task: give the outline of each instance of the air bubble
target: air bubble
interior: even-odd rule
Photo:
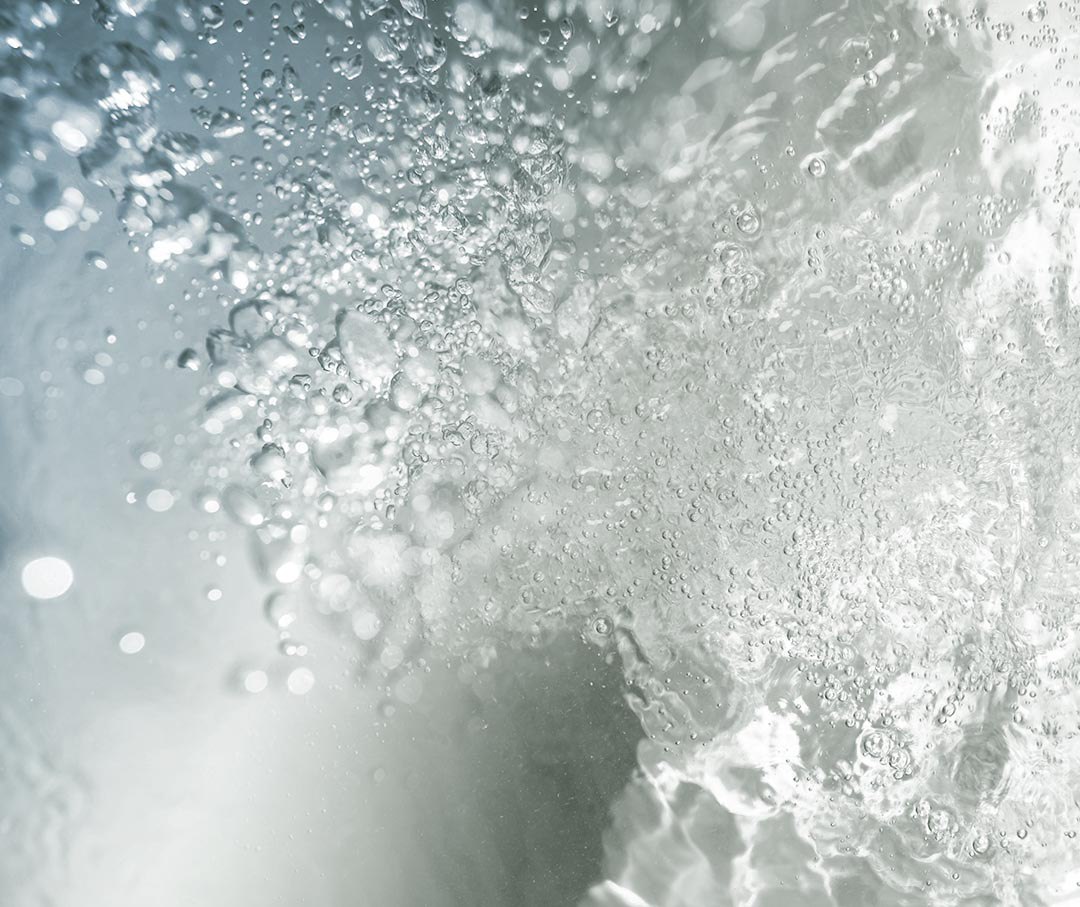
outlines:
[[[145,646],[146,641],[144,636],[141,632],[135,631],[130,631],[121,636],[118,642],[118,646],[121,652],[128,655],[132,655],[137,654],[142,651]]]
[[[61,558],[53,556],[45,556],[31,560],[23,566],[21,573],[22,585],[27,594],[39,600],[49,600],[58,598],[70,590],[74,582],[74,573],[68,562]]]
[[[761,230],[761,223],[758,213],[751,207],[747,207],[736,215],[736,225],[739,231],[748,236],[754,236]]]

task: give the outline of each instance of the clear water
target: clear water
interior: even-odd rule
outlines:
[[[5,2],[0,9],[0,174],[10,306],[0,364],[8,508],[1,514],[13,677],[5,727],[10,808],[0,880],[14,904],[122,903],[136,891],[163,904],[321,903],[606,905],[1043,905],[1080,903],[1080,565],[1080,331],[1076,261],[1080,166],[1080,7],[1068,2],[921,5],[870,0],[660,0],[224,2]],[[216,727],[258,720],[274,754],[268,784],[315,792],[306,811],[227,782],[197,821],[135,779],[119,812],[102,805],[126,764],[190,682],[184,707],[196,755]],[[229,888],[193,880],[229,875],[189,852],[145,872],[147,827],[220,837],[226,852],[262,824],[295,841],[301,867],[280,884],[277,851],[252,846]],[[361,755],[336,730],[350,713],[389,749],[362,817],[366,863],[318,823]],[[47,754],[83,707],[98,727],[56,767]],[[96,708],[77,691],[124,675]],[[128,585],[144,590],[137,608],[110,604]],[[155,658],[157,687],[126,665]],[[335,704],[300,714],[294,704],[322,696]],[[89,488],[115,504],[70,504]],[[158,716],[117,731],[133,708]],[[169,596],[197,582],[198,606]],[[376,784],[402,766],[400,791]]]

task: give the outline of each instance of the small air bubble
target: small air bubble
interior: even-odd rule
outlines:
[[[144,636],[141,632],[135,631],[130,631],[121,636],[118,642],[118,646],[121,652],[128,655],[133,655],[142,651],[145,646],[146,641]]]

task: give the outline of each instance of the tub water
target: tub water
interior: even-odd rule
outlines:
[[[0,590],[4,689],[0,704],[0,903],[17,907],[297,907],[848,907],[1080,905],[1080,7],[1069,0],[910,3],[899,0],[309,0],[5,0],[0,3],[0,206],[4,328],[0,336]]]

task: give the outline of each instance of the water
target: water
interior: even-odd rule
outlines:
[[[1,378],[6,434],[17,440],[107,390],[119,417],[101,445],[133,443],[121,400],[168,381],[123,495],[163,520],[146,524],[168,566],[185,536],[199,544],[206,608],[229,599],[209,570],[243,556],[265,601],[236,624],[257,663],[234,667],[233,693],[386,695],[380,723],[406,725],[449,677],[502,715],[476,762],[524,746],[521,819],[500,819],[500,843],[466,823],[478,867],[471,877],[429,860],[433,889],[398,889],[397,903],[642,905],[1052,905],[1080,900],[1078,572],[1076,240],[1078,9],[1066,2],[925,6],[896,2],[557,0],[543,4],[374,0],[282,3],[10,2],[2,11],[0,180],[19,286],[43,293],[48,270],[69,266],[133,328],[122,339],[92,310],[61,329],[10,322],[8,345],[44,332],[43,352]],[[82,592],[81,567],[59,542],[29,534],[7,556],[34,600]],[[471,749],[419,731],[398,747],[452,762]],[[125,624],[108,645],[135,660],[153,653],[154,635]],[[38,317],[73,318],[80,300],[54,299]],[[78,439],[60,431],[45,448],[77,459]],[[594,670],[622,696],[583,696]],[[344,654],[346,672],[319,658],[316,639]],[[24,901],[50,885],[31,875],[13,888]],[[447,792],[429,783],[419,802],[446,802]],[[520,673],[522,694],[491,693]],[[575,794],[543,787],[552,770]],[[537,658],[558,678],[532,681]],[[607,746],[589,726],[619,728]],[[500,791],[491,814],[515,814]]]

